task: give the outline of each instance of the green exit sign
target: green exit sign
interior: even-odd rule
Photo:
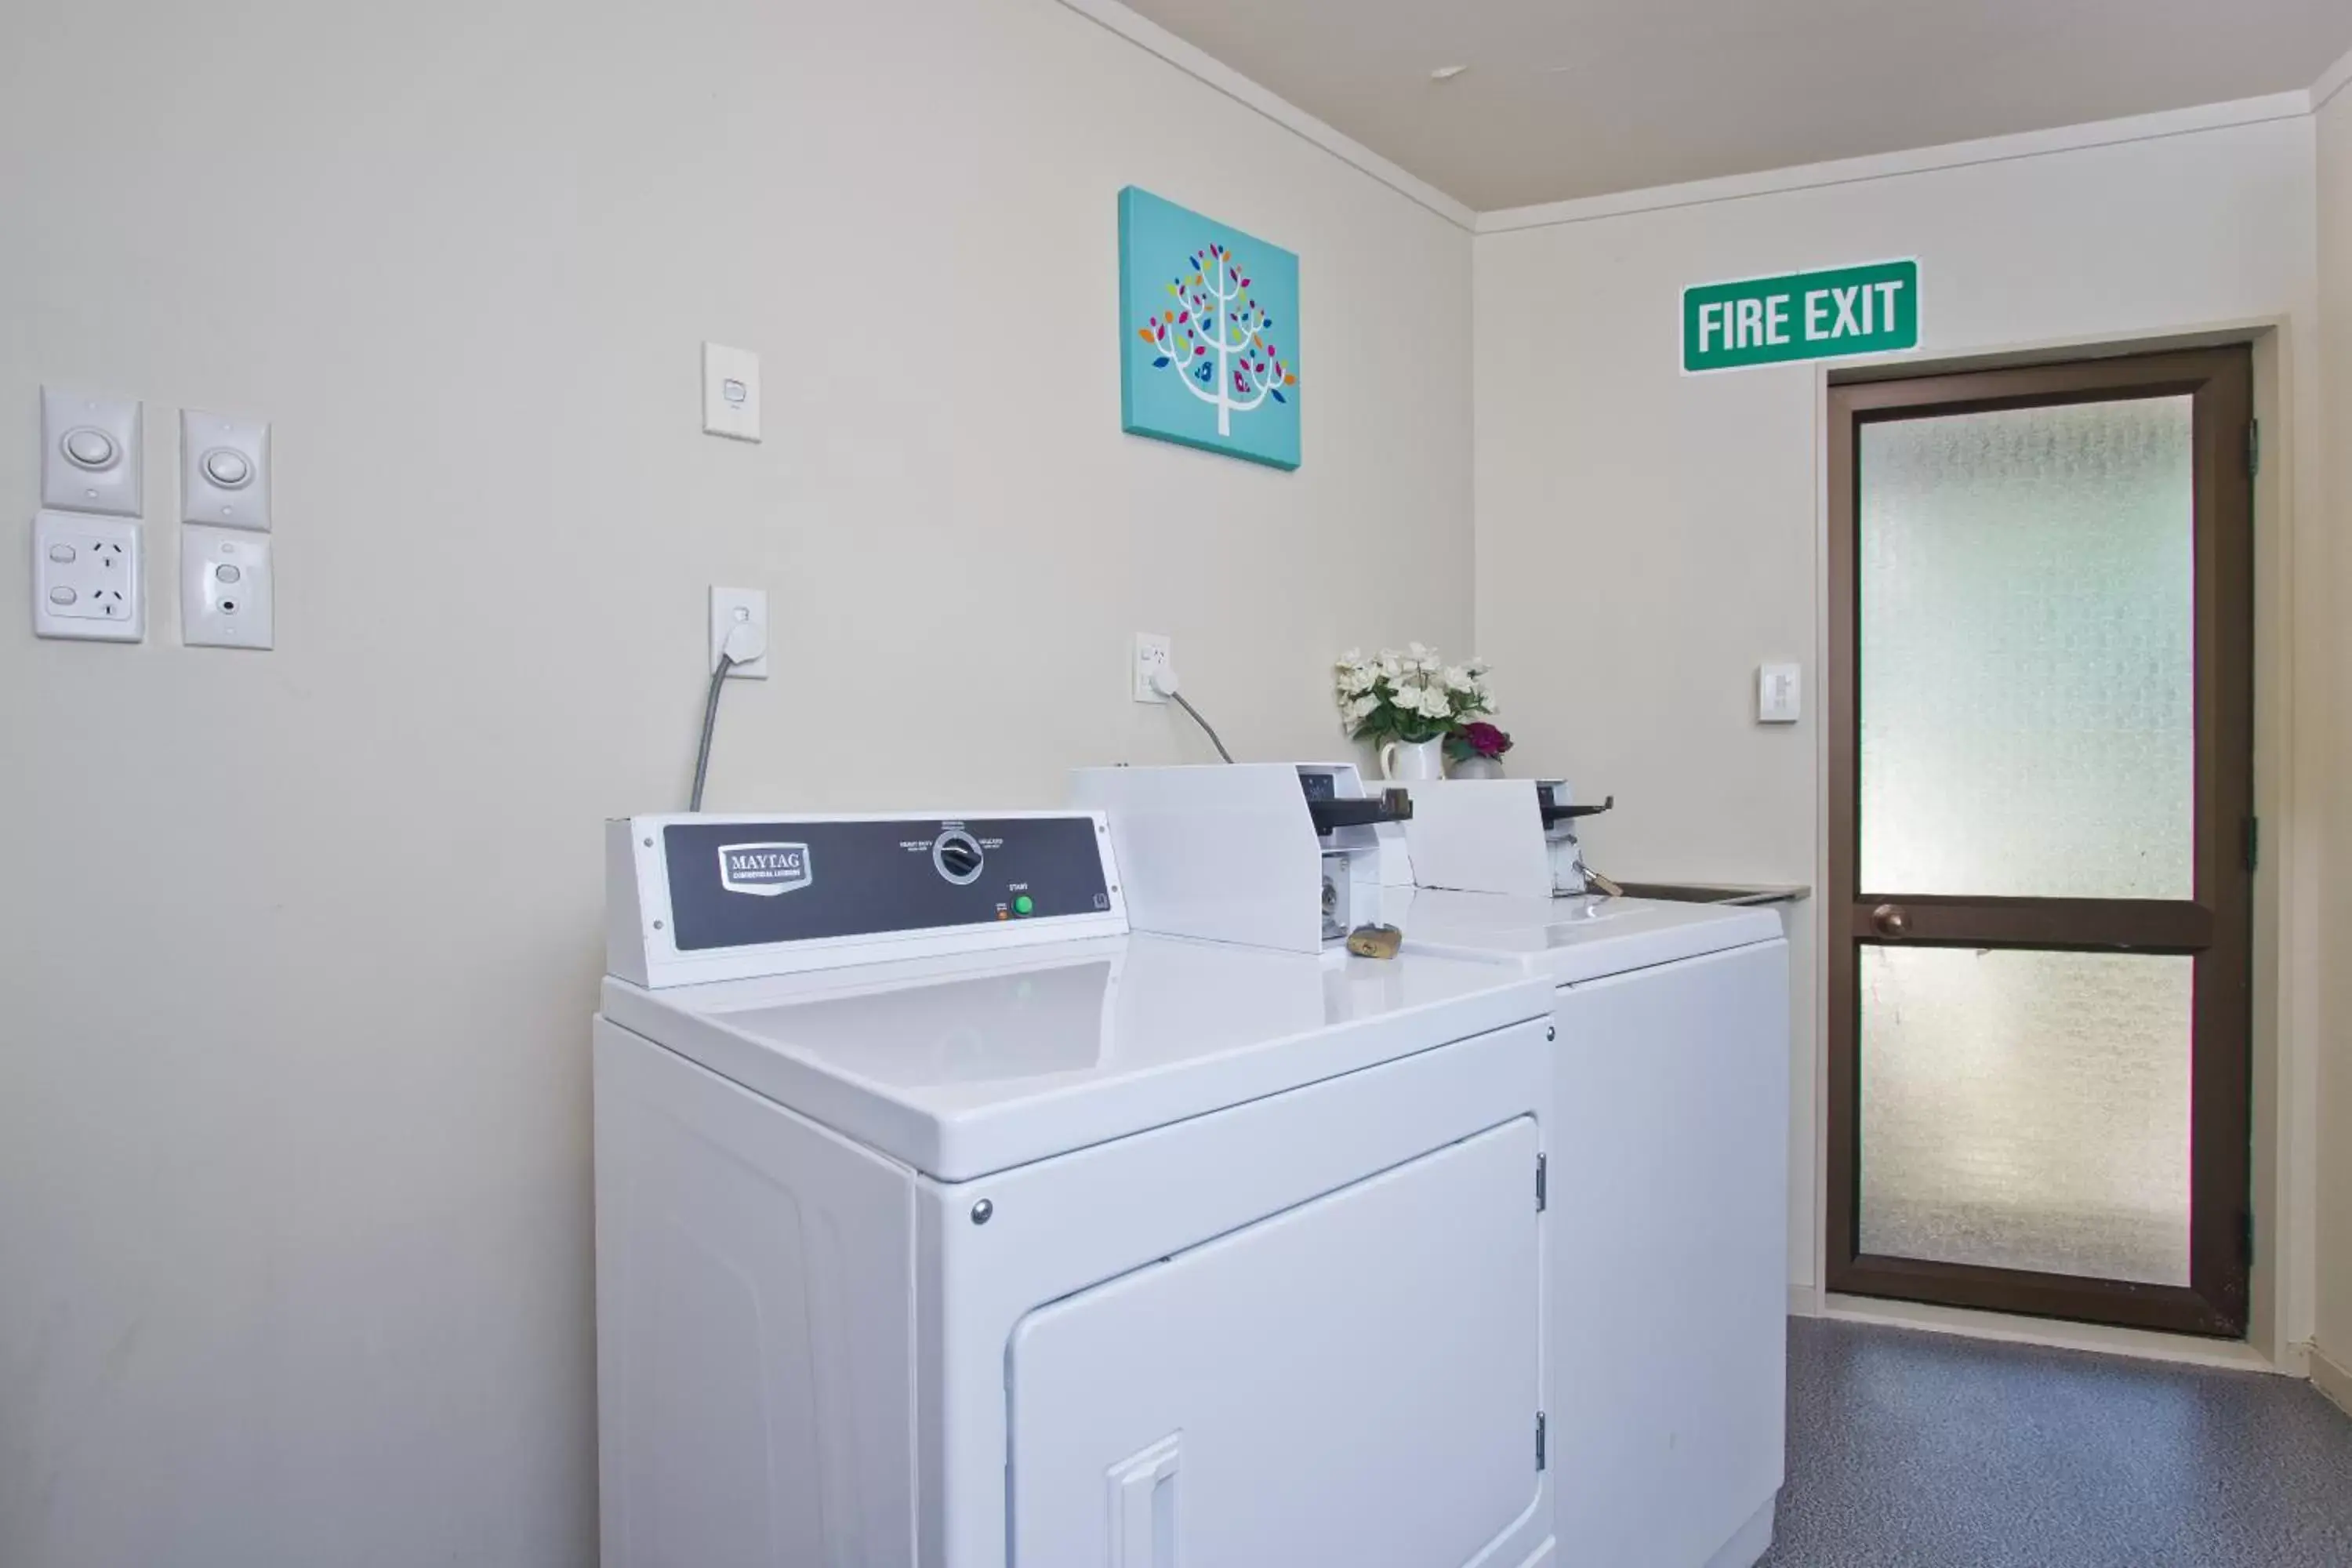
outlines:
[[[1917,262],[1905,259],[1770,278],[1694,286],[1684,291],[1684,370],[1697,373],[1780,363],[1915,349],[1919,342]]]

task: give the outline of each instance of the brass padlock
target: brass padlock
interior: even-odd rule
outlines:
[[[1399,951],[1402,934],[1400,929],[1392,925],[1369,923],[1352,930],[1346,938],[1347,950],[1353,955],[1383,960],[1393,959]]]

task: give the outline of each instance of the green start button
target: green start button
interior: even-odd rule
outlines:
[[[1033,912],[1034,906],[1032,898],[1025,894],[1016,896],[1013,903],[1014,913],[1024,916]]]

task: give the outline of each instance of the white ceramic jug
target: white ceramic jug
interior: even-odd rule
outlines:
[[[1444,777],[1442,737],[1416,742],[1387,742],[1380,749],[1380,763],[1384,778],[1391,781],[1434,780]]]

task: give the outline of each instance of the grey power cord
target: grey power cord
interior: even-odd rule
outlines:
[[[720,695],[730,670],[764,654],[764,639],[758,628],[743,621],[731,629],[725,639],[708,689],[691,792],[689,812],[700,813]]]
[[[1154,672],[1150,682],[1153,689],[1179,705],[1204,732],[1223,762],[1229,764],[1234,763],[1234,758],[1212,725],[1190,701],[1181,694],[1177,679],[1172,672],[1163,668]]]

